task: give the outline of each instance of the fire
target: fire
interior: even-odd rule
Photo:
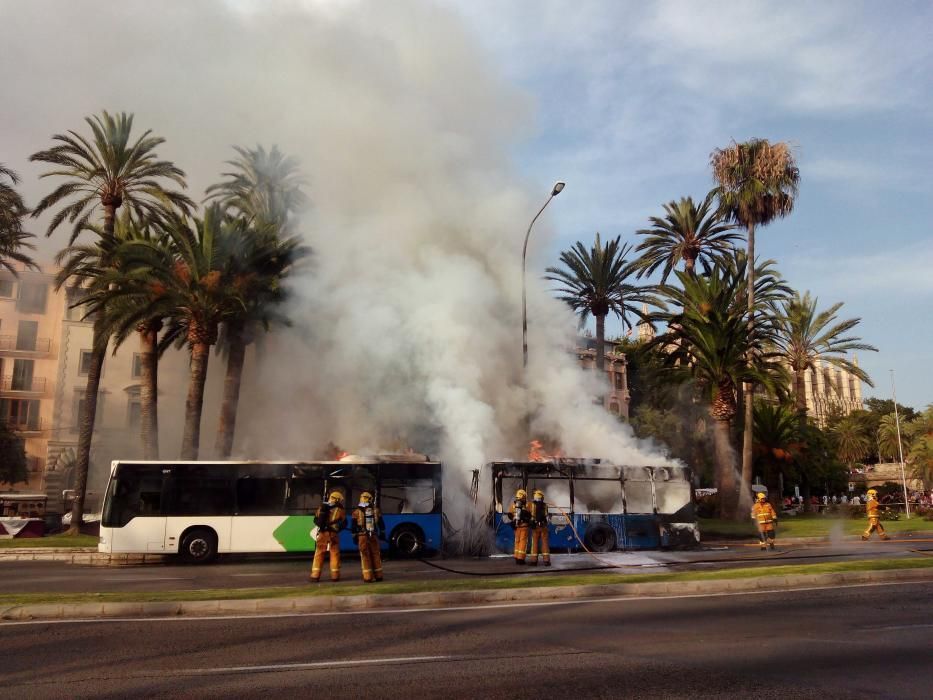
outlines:
[[[563,456],[561,450],[555,449],[552,453],[548,453],[540,440],[532,440],[529,445],[528,457],[528,461],[537,462],[545,462],[557,459]]]

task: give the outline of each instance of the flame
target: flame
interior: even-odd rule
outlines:
[[[553,453],[548,453],[540,440],[532,440],[529,444],[528,461],[537,462],[545,462],[557,459],[563,456],[562,452],[558,449],[555,449]]]

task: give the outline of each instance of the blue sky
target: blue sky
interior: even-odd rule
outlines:
[[[890,397],[890,369],[896,370],[899,402],[919,407],[933,402],[933,238],[930,233],[933,214],[933,4],[926,2],[741,2],[481,2],[452,4],[471,26],[506,79],[528,92],[534,103],[535,124],[515,156],[528,180],[539,183],[543,198],[554,179],[567,180],[567,190],[550,206],[548,223],[556,230],[553,255],[577,240],[591,241],[595,231],[629,240],[666,201],[688,195],[701,198],[712,185],[707,159],[713,148],[755,136],[792,143],[801,169],[800,198],[791,217],[759,230],[759,254],[778,260],[780,270],[795,288],[811,291],[825,305],[844,300],[843,317],[862,317],[859,333],[881,352],[859,354],[860,363],[875,380],[876,388],[865,387],[864,396]]]

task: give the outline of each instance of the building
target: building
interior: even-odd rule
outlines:
[[[630,394],[628,389],[627,362],[626,356],[622,353],[615,351],[613,343],[607,341],[605,345],[606,349],[605,358],[605,370],[608,376],[610,390],[603,397],[603,403],[606,410],[616,416],[627,419],[629,415]],[[582,368],[590,370],[595,369],[596,359],[595,338],[589,337],[579,337],[579,344],[575,351]]]
[[[858,377],[818,359],[816,369],[805,372],[805,391],[808,415],[821,427],[825,426],[828,418],[834,414],[849,415],[852,411],[863,409],[861,389],[861,381]],[[857,357],[853,356],[852,363],[858,365]]]

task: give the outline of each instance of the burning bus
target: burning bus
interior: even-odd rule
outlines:
[[[525,489],[529,494],[535,489],[543,490],[548,505],[550,546],[552,550],[606,552],[618,549],[633,550],[696,546],[700,542],[693,498],[691,469],[681,466],[623,466],[596,459],[553,458],[536,461],[497,461],[485,465],[491,476],[493,503],[491,517],[497,550],[512,552],[514,547],[514,531],[509,525],[508,508],[517,489]]]

